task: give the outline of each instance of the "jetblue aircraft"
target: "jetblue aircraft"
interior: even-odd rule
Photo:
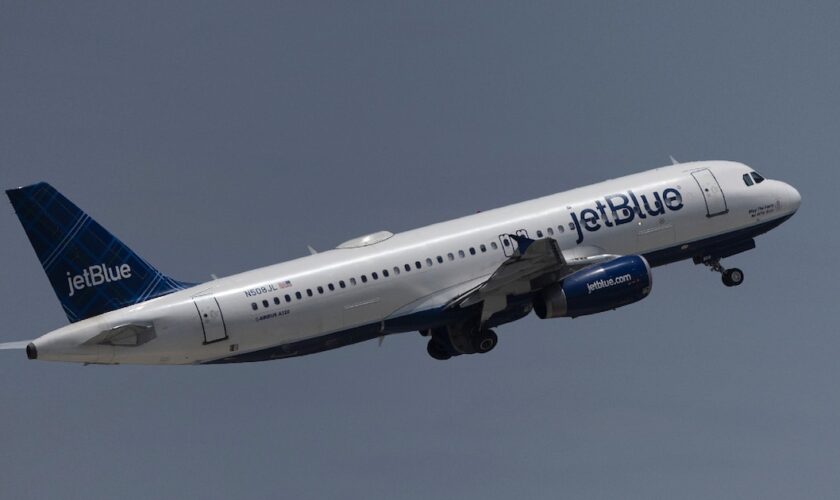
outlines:
[[[652,267],[687,259],[720,273],[726,287],[743,283],[743,271],[723,268],[721,259],[755,248],[754,238],[788,220],[800,207],[800,194],[787,183],[766,179],[743,163],[706,161],[671,165],[401,233],[379,231],[344,242],[332,250],[200,284],[185,283],[163,275],[46,182],[6,191],[70,323],[32,341],[5,343],[4,348],[24,348],[29,359],[104,364],[206,364],[262,361],[310,354],[397,333],[417,331],[428,338],[427,353],[437,360],[493,350],[499,340],[492,329],[535,312],[539,318],[575,317],[607,311],[639,301],[652,291]]]

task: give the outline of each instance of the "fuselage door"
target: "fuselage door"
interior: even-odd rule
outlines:
[[[703,169],[691,173],[698,185],[704,197],[707,209],[707,217],[712,217],[727,213],[728,211],[725,197],[713,173],[707,169]]]
[[[503,251],[505,256],[508,257],[512,256],[516,249],[517,242],[507,234],[500,234],[498,237]]]
[[[502,247],[505,256],[509,257],[513,256],[518,247],[518,243],[516,239],[512,238],[510,234],[500,234],[498,237]],[[527,230],[523,229],[520,229],[515,231],[516,236],[528,238]]]
[[[202,295],[192,297],[201,322],[204,336],[204,344],[207,344],[227,339],[228,337],[222,313],[216,298],[212,295]]]

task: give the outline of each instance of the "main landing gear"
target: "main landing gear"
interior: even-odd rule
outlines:
[[[497,335],[493,330],[487,329],[473,332],[468,338],[467,342],[461,342],[463,337],[455,339],[451,338],[445,328],[443,329],[437,329],[432,331],[427,346],[427,352],[433,358],[437,360],[446,360],[461,354],[482,354],[490,351],[498,344],[498,339]]]
[[[721,273],[723,284],[728,287],[737,286],[744,282],[744,272],[738,268],[725,269],[720,263],[720,259],[711,259],[703,262],[706,266],[710,267],[712,271]]]
[[[447,360],[453,356],[447,352],[447,351],[442,344],[434,339],[429,339],[427,346],[427,351],[430,356],[434,359],[439,360]]]

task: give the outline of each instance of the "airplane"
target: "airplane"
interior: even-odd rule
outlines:
[[[427,338],[426,350],[433,359],[444,360],[460,355],[488,353],[499,341],[493,329],[534,313],[541,319],[582,316],[613,310],[645,298],[651,292],[653,267],[689,259],[721,274],[724,286],[742,285],[745,275],[740,269],[723,267],[721,259],[755,248],[755,238],[785,222],[800,208],[800,192],[785,182],[767,179],[745,164],[727,161],[699,161],[666,166],[396,234],[384,230],[351,239],[327,251],[198,284],[179,281],[161,273],[52,187],[43,182],[7,191],[8,197],[71,324],[29,341],[5,343],[2,347],[24,349],[29,359],[97,364],[218,364],[262,361],[306,355],[403,332],[419,332]]]

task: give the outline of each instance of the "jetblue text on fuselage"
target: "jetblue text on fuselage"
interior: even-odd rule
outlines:
[[[612,227],[632,222],[637,215],[641,220],[649,216],[653,217],[665,214],[666,210],[677,211],[683,207],[682,196],[679,190],[672,188],[666,188],[661,193],[656,191],[650,194],[635,194],[632,190],[622,193],[605,196],[602,203],[601,199],[595,200],[595,208],[585,208],[577,212],[572,212],[571,216],[577,231],[577,238],[576,243],[581,243],[584,238],[584,229],[589,232],[599,231],[603,226]]]
[[[87,287],[96,286],[106,282],[114,282],[131,277],[131,267],[127,264],[123,264],[110,268],[104,264],[90,266],[82,271],[82,273],[72,276],[67,271],[67,277],[69,289],[69,296],[72,297],[77,289],[80,291]]]

